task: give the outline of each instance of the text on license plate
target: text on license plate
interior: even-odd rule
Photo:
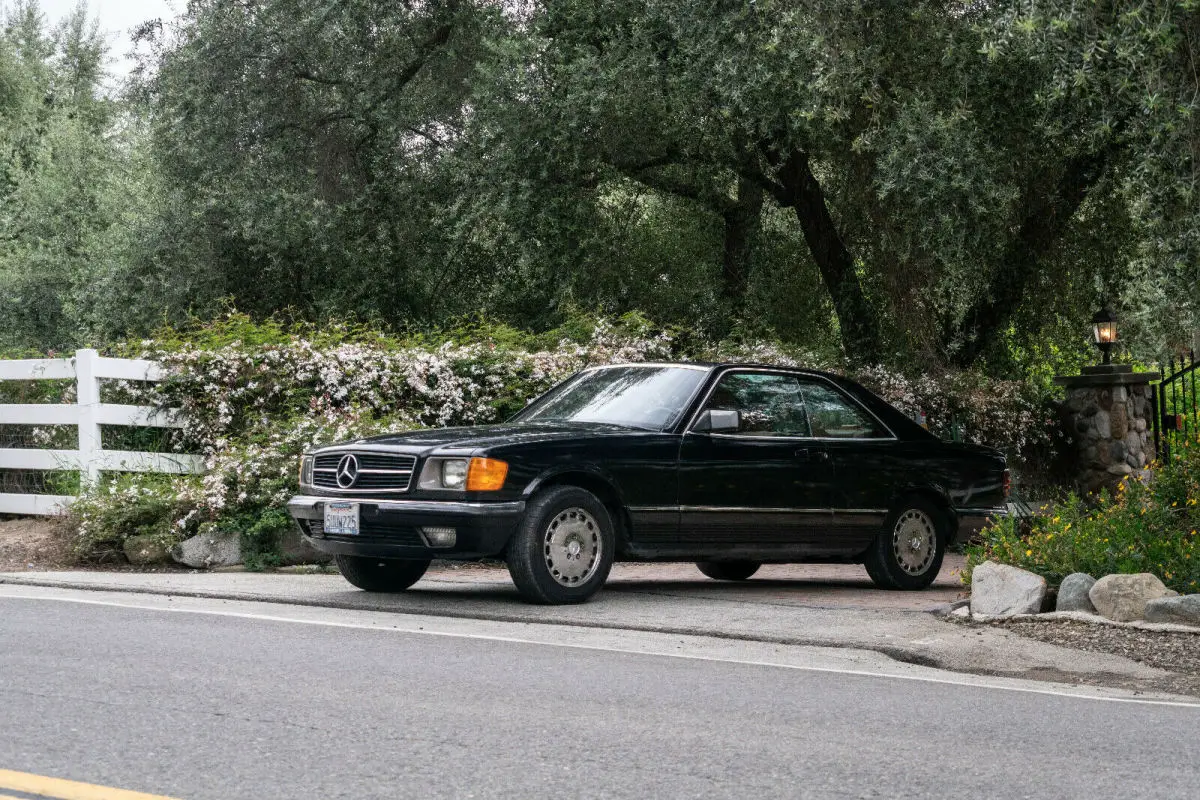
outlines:
[[[326,535],[359,535],[359,504],[348,502],[326,502],[324,506],[324,531]]]

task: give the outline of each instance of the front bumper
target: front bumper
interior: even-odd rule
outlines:
[[[468,559],[496,556],[503,552],[525,509],[524,501],[488,503],[424,500],[346,498],[299,495],[289,501],[288,510],[307,540],[319,551],[335,555],[355,555],[384,558],[435,558]],[[324,504],[330,501],[359,503],[360,533],[356,535],[325,535],[324,530]],[[450,547],[430,547],[422,533],[423,527],[443,527],[456,529],[456,543]]]

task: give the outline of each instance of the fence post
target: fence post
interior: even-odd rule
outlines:
[[[96,486],[100,476],[99,461],[99,453],[102,448],[101,431],[98,419],[100,400],[100,390],[99,381],[95,373],[98,354],[95,349],[81,349],[76,351],[77,401],[79,409],[78,426],[78,447],[80,455],[80,474],[81,490]]]

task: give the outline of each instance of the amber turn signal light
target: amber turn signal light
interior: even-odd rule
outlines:
[[[501,460],[485,458],[472,458],[469,465],[466,486],[466,491],[493,491],[501,489],[505,481],[508,470],[508,464]]]

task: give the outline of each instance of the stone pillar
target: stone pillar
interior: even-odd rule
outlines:
[[[1150,383],[1161,379],[1161,374],[1154,372],[1134,372],[1127,364],[1084,367],[1081,375],[1054,377],[1054,383],[1066,387],[1067,396],[1061,408],[1067,435],[1076,443],[1073,464],[1076,486],[1081,492],[1094,493],[1103,488],[1113,489],[1124,476],[1141,473],[1154,458],[1154,449],[1151,417],[1153,407]]]

